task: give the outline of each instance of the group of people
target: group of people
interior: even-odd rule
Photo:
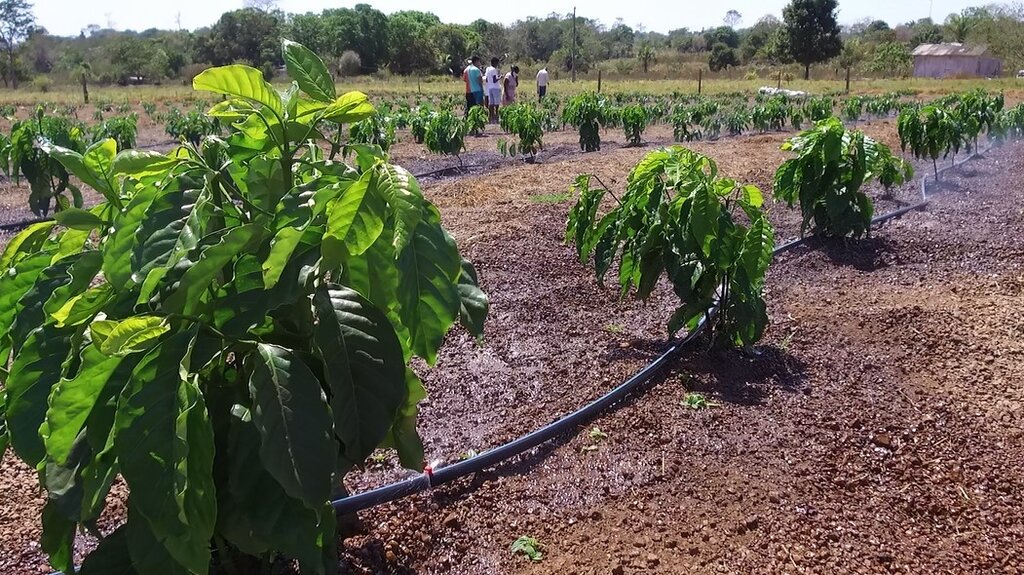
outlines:
[[[481,59],[477,56],[473,56],[467,63],[462,75],[465,84],[466,98],[466,115],[473,106],[482,105],[488,109],[489,119],[492,123],[498,122],[498,111],[500,106],[509,105],[516,102],[520,70],[518,66],[513,65],[508,72],[502,75],[499,69],[500,60],[496,57],[491,59],[490,64],[483,72],[480,68]],[[548,74],[546,67],[542,67],[536,77],[538,99],[542,100],[546,94],[548,82]]]

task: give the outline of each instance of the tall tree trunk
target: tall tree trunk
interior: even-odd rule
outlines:
[[[15,58],[13,48],[9,46],[8,49],[8,61],[9,67],[8,72],[10,76],[13,89],[18,89],[18,84],[17,73],[15,69]]]
[[[809,80],[809,75],[810,63],[806,63],[805,66],[805,73],[804,80]]]
[[[84,103],[87,104],[89,103],[89,95],[87,85],[87,80],[84,76],[81,81],[82,85],[82,88]]]

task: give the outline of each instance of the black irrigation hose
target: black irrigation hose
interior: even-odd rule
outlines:
[[[702,322],[682,339],[671,344],[658,358],[620,385],[599,398],[564,417],[508,443],[452,465],[433,470],[428,467],[422,474],[400,481],[331,502],[337,514],[343,515],[353,513],[400,499],[484,470],[527,451],[561,435],[576,427],[584,424],[611,406],[617,403],[641,385],[647,382],[678,352],[697,337],[706,326],[706,320]],[[872,219],[872,225],[877,225],[913,210],[920,209],[928,204],[925,175],[921,181],[922,201]],[[777,255],[807,242],[812,236],[808,236],[779,245],[773,251],[773,255]],[[975,153],[960,163],[948,167],[939,172],[961,165],[979,155]]]

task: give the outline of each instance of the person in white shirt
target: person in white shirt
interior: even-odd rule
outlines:
[[[546,94],[548,83],[548,71],[544,65],[537,74],[536,78],[538,98],[538,101],[542,101]]]
[[[497,68],[499,64],[499,59],[492,56],[491,65],[485,70],[485,88],[488,101],[487,104],[491,123],[496,123],[498,120],[498,109],[502,94],[501,76]]]

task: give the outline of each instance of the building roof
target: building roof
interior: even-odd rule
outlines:
[[[984,45],[976,45],[970,46],[958,43],[944,43],[942,44],[922,44],[915,48],[912,54],[916,57],[919,56],[985,56],[988,52],[988,47]]]

